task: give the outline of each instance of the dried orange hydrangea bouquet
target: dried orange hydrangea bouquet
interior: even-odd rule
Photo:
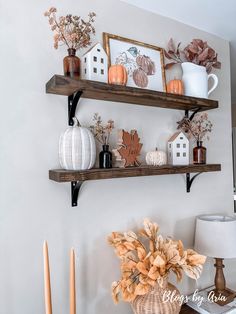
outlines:
[[[131,231],[122,233],[118,232],[113,232],[108,238],[108,243],[115,248],[115,252],[121,261],[121,279],[112,283],[112,296],[116,304],[119,300],[119,295],[121,295],[124,301],[131,302],[138,296],[148,294],[157,283],[161,287],[171,271],[176,275],[178,281],[182,280],[183,272],[191,278],[196,279],[200,276],[206,257],[198,254],[194,250],[190,249],[184,250],[183,244],[180,240],[176,241],[169,238],[164,239],[161,235],[157,235],[159,228],[156,223],[152,223],[149,219],[144,219],[144,229],[139,230],[138,235]]]

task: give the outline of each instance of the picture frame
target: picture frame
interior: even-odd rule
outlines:
[[[127,86],[133,87],[153,90],[157,91],[166,92],[166,81],[164,65],[164,52],[162,48],[152,45],[141,42],[116,35],[111,34],[103,32],[103,42],[104,48],[108,56],[108,65],[118,64],[122,64],[126,68],[128,76]]]

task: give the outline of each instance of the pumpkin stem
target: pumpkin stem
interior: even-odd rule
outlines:
[[[158,147],[157,146],[155,150],[158,151]]]
[[[73,127],[80,127],[81,126],[77,118],[78,117],[73,116],[75,117],[72,118],[74,123],[73,122]]]

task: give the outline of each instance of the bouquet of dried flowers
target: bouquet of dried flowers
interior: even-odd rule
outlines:
[[[54,33],[54,48],[57,49],[59,44],[66,44],[68,48],[79,50],[79,49],[88,47],[91,43],[91,39],[90,35],[95,33],[95,29],[92,24],[94,23],[94,17],[97,15],[93,12],[88,13],[88,21],[86,21],[79,16],[69,14],[65,16],[61,16],[57,19],[56,15],[57,9],[54,7],[52,7],[48,10],[44,14],[48,19],[51,29]]]
[[[191,120],[185,116],[181,121],[177,122],[178,126],[178,129],[180,129],[185,132],[189,133],[190,138],[192,137],[197,141],[203,141],[206,135],[212,131],[212,127],[213,125],[209,119],[208,120],[208,115],[206,112],[195,115],[195,117]],[[209,136],[207,136],[208,141],[209,140]]]
[[[181,43],[178,44],[176,48],[172,37],[168,44],[168,50],[164,50],[165,55],[167,59],[172,60],[172,61],[164,66],[167,70],[177,63],[190,62],[194,63],[194,64],[206,67],[207,73],[211,73],[212,67],[219,69],[221,68],[221,63],[217,59],[217,54],[214,49],[209,46],[207,42],[200,39],[194,39],[182,50],[180,49]]]
[[[90,126],[90,130],[91,130],[95,138],[103,145],[109,145],[110,136],[114,127],[114,121],[110,119],[110,120],[106,121],[108,122],[104,125],[102,124],[102,120],[98,113],[95,113],[93,118],[94,124],[95,125]]]
[[[146,294],[157,284],[162,285],[166,276],[173,270],[179,282],[182,278],[183,271],[191,278],[195,279],[199,278],[201,272],[206,259],[205,256],[200,255],[191,249],[185,250],[181,241],[176,241],[169,238],[164,239],[161,235],[157,236],[158,229],[158,225],[152,222],[148,219],[144,219],[144,228],[139,231],[140,237],[134,232],[130,231],[122,233],[118,232],[113,232],[108,238],[109,244],[113,246],[117,255],[121,261],[121,279],[112,283],[112,296],[115,303],[118,303],[120,293],[124,301],[130,302],[134,300],[136,296]],[[145,240],[141,241],[140,236]]]

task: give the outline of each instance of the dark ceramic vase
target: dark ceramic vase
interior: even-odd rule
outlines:
[[[99,167],[103,169],[108,168],[112,168],[112,154],[109,150],[109,145],[102,145],[103,149],[99,154]]]

